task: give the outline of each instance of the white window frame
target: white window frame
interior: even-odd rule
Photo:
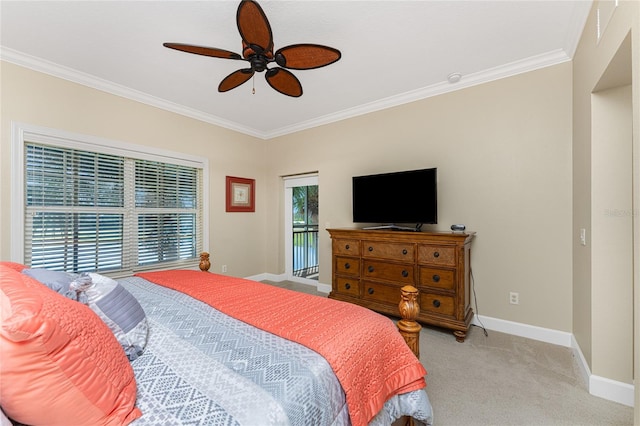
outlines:
[[[202,248],[208,252],[209,242],[209,170],[208,159],[183,153],[170,151],[148,146],[140,145],[75,133],[17,122],[12,122],[11,151],[11,234],[10,255],[13,262],[24,263],[25,185],[25,144],[30,142],[59,147],[109,154],[137,159],[161,162],[202,169]],[[198,265],[199,260],[194,262],[194,266]]]

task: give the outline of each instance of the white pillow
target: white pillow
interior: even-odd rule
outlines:
[[[142,354],[147,344],[148,330],[148,324],[145,312],[135,297],[116,281],[108,277],[95,273],[88,273],[92,283],[84,291],[88,306],[108,325],[123,348],[128,358],[132,361]]]

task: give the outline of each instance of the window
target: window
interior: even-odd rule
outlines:
[[[119,275],[143,269],[162,269],[197,262],[204,245],[203,183],[206,163],[180,159],[180,154],[173,153],[169,156],[145,153],[129,146],[114,149],[114,143],[94,143],[62,137],[45,137],[39,132],[22,131],[20,141],[22,156],[22,197],[23,225],[23,263],[32,266],[72,272],[95,271]]]
[[[197,169],[157,162],[135,161],[135,209],[137,213],[138,261],[140,265],[148,265],[173,260],[195,258],[198,253],[197,246],[197,224],[200,174]]]

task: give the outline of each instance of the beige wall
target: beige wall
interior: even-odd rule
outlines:
[[[556,66],[271,140],[266,142],[3,62],[2,87],[1,199],[10,200],[10,154],[10,122],[14,121],[208,157],[210,164],[210,246],[216,271],[225,263],[232,275],[249,276],[264,272],[279,273],[284,271],[282,235],[282,186],[279,176],[319,170],[321,206],[320,223],[336,227],[352,226],[350,180],[352,175],[435,166],[439,167],[439,229],[447,229],[451,223],[463,223],[478,234],[473,246],[472,264],[481,315],[571,332],[571,228],[570,63]],[[256,214],[224,213],[224,175],[257,178],[257,210]],[[10,203],[2,202],[0,259],[10,258]],[[326,233],[321,234],[321,282],[330,283],[330,242]],[[520,306],[508,305],[508,292],[520,292]],[[540,315],[540,306],[545,306],[545,315]]]
[[[638,208],[640,129],[640,79],[640,3],[633,1],[622,1],[614,11],[599,41],[597,37],[596,9],[602,5],[596,1],[589,17],[574,58],[573,93],[574,116],[573,121],[573,170],[574,271],[573,326],[574,334],[594,375],[632,384],[634,375],[638,384],[638,312],[640,264],[638,253],[640,234]],[[587,229],[587,246],[579,246],[579,228]],[[640,424],[638,390],[636,385],[636,422]],[[633,367],[635,343],[635,374]],[[633,327],[635,309],[635,339]],[[628,60],[620,60],[627,53]]]
[[[19,122],[129,143],[205,157],[209,160],[210,176],[210,222],[209,243],[214,271],[220,272],[220,266],[226,263],[230,274],[238,276],[254,275],[265,271],[265,193],[263,188],[265,165],[264,161],[265,141],[102,92],[7,63],[2,61],[1,76],[1,104],[2,108],[0,142],[0,219],[0,259],[10,260],[11,172],[11,121]],[[257,213],[225,213],[225,179],[226,175],[238,176],[257,179]]]
[[[482,315],[569,332],[572,328],[571,211],[571,63],[551,67],[278,138],[269,142],[267,175],[270,199],[275,200],[282,196],[279,176],[317,170],[319,174],[320,198],[320,227],[351,227],[351,177],[355,175],[438,166],[439,188],[439,224],[433,228],[446,231],[452,223],[465,223],[468,230],[478,232],[472,247],[472,265],[479,311]],[[330,241],[328,234],[323,230],[320,243],[320,282],[331,284]],[[277,210],[278,200],[270,204],[268,240],[281,242],[282,227]],[[267,261],[270,272],[280,273],[285,270],[279,250],[273,250]],[[520,292],[520,305],[509,305],[509,291]]]

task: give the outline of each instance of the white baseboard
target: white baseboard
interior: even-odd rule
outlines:
[[[476,315],[473,319],[472,324],[480,326],[484,325],[488,329],[509,334],[528,338],[549,343],[567,347],[572,347],[572,333],[539,327],[485,316]]]
[[[612,401],[631,407],[634,407],[634,385],[629,384],[594,375],[591,375],[589,381],[589,390],[590,394]]]
[[[255,275],[253,276],[245,277],[245,279],[257,281],[262,281],[266,280],[268,281],[279,282],[287,280],[284,274],[276,275],[278,274],[264,273],[263,273],[261,274]]]
[[[579,367],[585,384],[590,387],[589,383],[591,375],[592,375],[587,361],[577,341],[572,334],[572,343],[571,347],[572,347],[577,358]]]
[[[487,329],[549,343],[571,348],[573,349],[584,379],[588,386],[589,393],[595,396],[632,407],[634,406],[634,386],[630,384],[625,383],[598,376],[592,374],[580,347],[572,333],[550,329],[483,316],[475,316],[472,322],[474,325],[483,326]]]
[[[572,347],[576,355],[583,378],[588,387],[590,394],[631,407],[635,406],[634,394],[635,390],[633,385],[627,383],[616,381],[600,376],[595,375],[591,373],[590,369],[581,349],[574,336],[572,334]]]

